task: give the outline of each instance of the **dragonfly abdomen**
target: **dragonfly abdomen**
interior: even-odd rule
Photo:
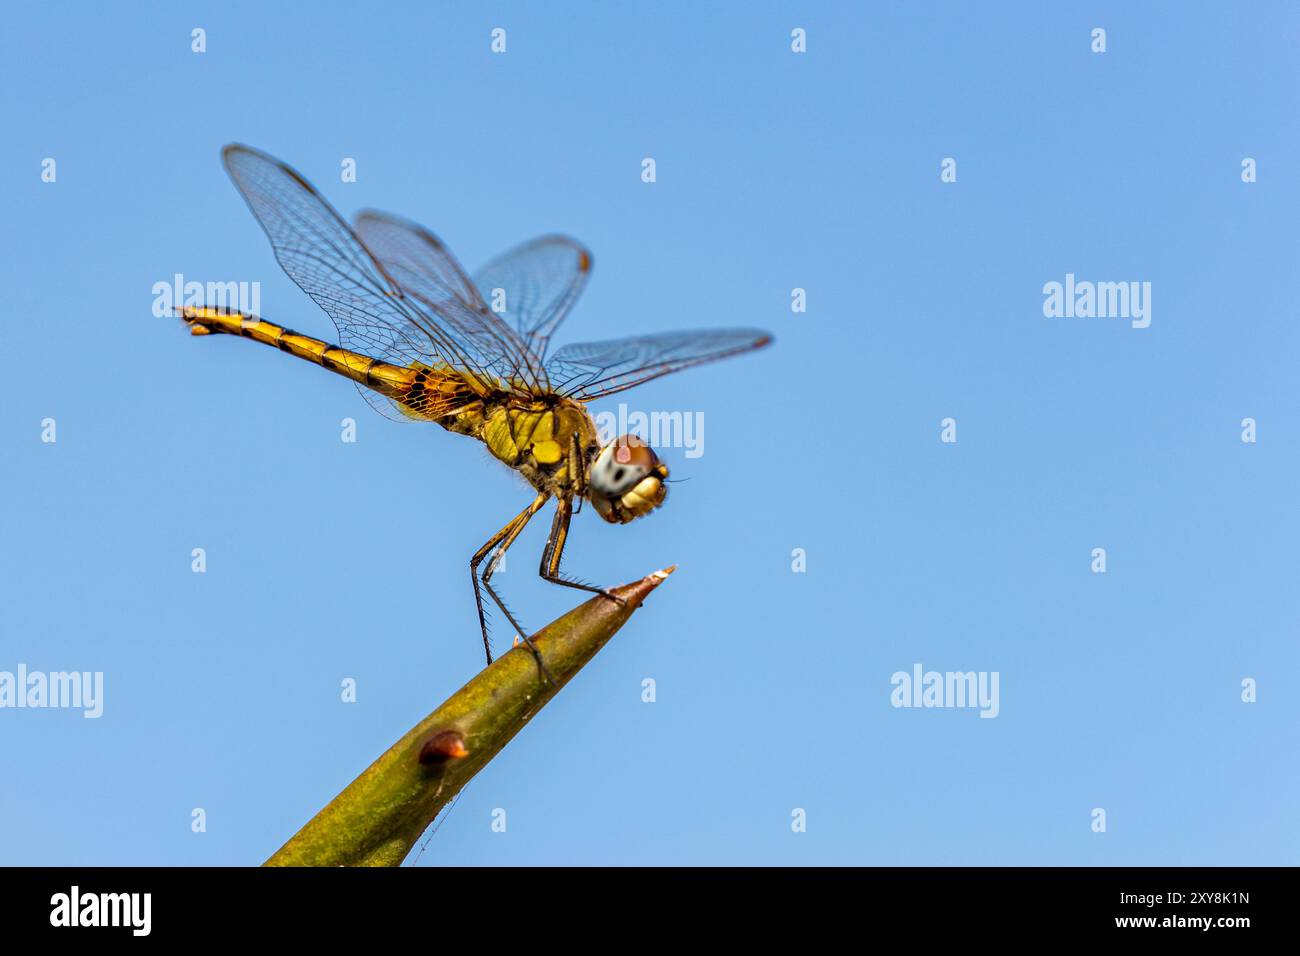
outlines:
[[[210,306],[187,306],[181,310],[181,316],[190,326],[190,332],[196,336],[212,333],[222,333],[251,339],[306,360],[375,390],[397,402],[407,403],[415,384],[428,380],[429,372],[391,364],[292,330],[257,317]],[[424,402],[411,404],[417,411]]]

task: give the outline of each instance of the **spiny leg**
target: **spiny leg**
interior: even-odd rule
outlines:
[[[505,550],[531,518],[544,504],[548,498],[541,493],[539,496],[480,547],[470,559],[471,577],[488,665],[493,661],[479,579],[478,568],[486,556],[504,540],[510,538],[490,564],[487,575],[489,579]],[[506,611],[508,620],[510,615]]]
[[[506,537],[482,573],[482,585],[519,636],[515,640],[516,645],[521,637],[534,657],[541,672],[548,683],[554,686],[558,686],[539,652],[526,631],[514,617],[490,583],[490,581],[505,553],[535,513],[547,501],[547,496],[542,493],[527,512]]]
[[[578,502],[577,510],[573,513],[580,513],[587,489],[587,469],[579,434],[576,430],[572,435],[569,462],[574,496]]]
[[[539,573],[542,578],[552,583],[602,595],[622,605],[626,605],[626,600],[608,589],[565,578],[560,573],[560,566],[572,514],[572,500],[568,498],[559,498],[551,531],[542,556]]]

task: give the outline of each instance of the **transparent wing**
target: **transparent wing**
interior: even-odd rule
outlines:
[[[584,288],[592,265],[591,254],[575,239],[558,235],[548,235],[527,242],[498,256],[474,275],[474,283],[490,308],[515,330],[529,350],[539,361],[544,360],[550,339]]]
[[[366,248],[404,291],[415,298],[446,325],[476,342],[480,351],[491,355],[493,368],[513,385],[535,395],[550,391],[541,359],[532,354],[520,336],[488,308],[475,285],[443,242],[425,227],[397,216],[374,210],[365,210],[355,218],[356,232]]]
[[[555,392],[584,402],[624,390],[649,380],[687,368],[764,347],[773,340],[767,332],[751,329],[724,329],[664,333],[604,342],[570,344],[558,349],[546,366]]]
[[[357,215],[354,222],[356,233],[369,252],[380,262],[386,272],[409,290],[419,293],[422,298],[440,305],[452,303],[463,309],[478,310],[486,308],[474,285],[446,245],[427,228],[398,216],[376,210],[364,210]],[[409,284],[401,282],[399,272],[411,280]]]
[[[500,342],[439,320],[430,308],[406,293],[365,248],[348,225],[299,173],[271,156],[238,144],[225,147],[223,157],[227,170],[269,238],[279,263],[289,277],[334,320],[343,347],[393,364],[415,368],[450,368],[468,377],[471,386],[479,393],[506,386],[501,384],[515,363],[504,356]],[[406,414],[388,407],[388,400],[363,386],[358,386],[369,403],[392,419],[411,420]]]

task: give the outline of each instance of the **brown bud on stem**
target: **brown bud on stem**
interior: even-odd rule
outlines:
[[[418,759],[421,765],[434,765],[444,763],[449,759],[467,756],[469,752],[465,745],[464,737],[459,731],[451,730],[445,730],[434,735],[421,748]]]

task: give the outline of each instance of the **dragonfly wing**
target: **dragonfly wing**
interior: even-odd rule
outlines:
[[[491,312],[475,285],[443,242],[425,227],[397,216],[374,210],[365,210],[355,218],[355,231],[367,249],[399,286],[437,316],[441,322],[477,344],[478,351],[488,358],[497,377],[534,395],[547,393],[549,388],[543,365],[509,324]]]
[[[769,333],[752,329],[723,329],[664,333],[603,342],[570,344],[557,350],[548,363],[548,373],[557,393],[582,401],[587,401],[624,390],[649,380],[687,368],[760,348],[772,341]]]
[[[568,313],[585,286],[592,264],[591,254],[580,242],[566,236],[548,235],[527,242],[498,256],[474,275],[474,282],[483,298],[494,312],[512,326],[532,354],[540,360],[545,358],[550,338]]]
[[[376,210],[364,210],[355,216],[354,227],[357,235],[370,253],[379,261],[387,273],[409,290],[420,293],[422,297],[438,303],[454,302],[462,308],[476,309],[485,307],[475,286],[446,245],[427,228],[398,216]],[[402,282],[399,272],[406,276],[411,282]]]
[[[335,321],[343,347],[401,367],[445,366],[472,377],[471,384],[484,391],[497,386],[496,356],[473,338],[439,321],[430,309],[404,291],[360,241],[344,220],[298,172],[265,153],[237,144],[226,147],[222,155],[229,174],[266,233],[283,270]],[[358,385],[368,402],[391,419],[410,420],[395,398],[396,415],[381,395]]]

